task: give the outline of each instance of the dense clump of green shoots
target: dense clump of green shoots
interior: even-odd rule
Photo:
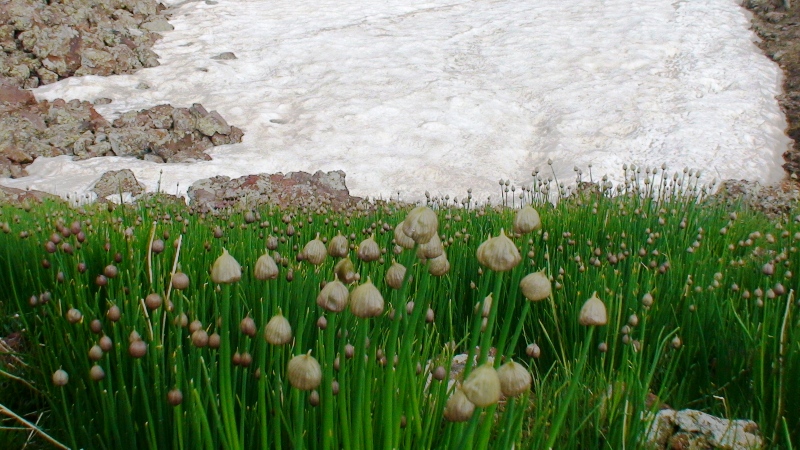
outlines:
[[[93,204],[75,208],[49,202],[32,208],[0,206],[0,281],[6,328],[24,332],[24,381],[1,365],[1,378],[49,403],[39,414],[37,429],[66,446],[76,448],[449,448],[457,446],[480,448],[617,448],[641,446],[658,407],[694,408],[725,417],[754,419],[769,446],[798,446],[800,385],[800,331],[795,276],[800,226],[791,216],[770,220],[756,212],[713,202],[691,171],[677,174],[625,167],[625,183],[613,187],[604,180],[573,192],[535,173],[533,182],[513,198],[502,182],[504,208],[465,199],[428,198],[427,206],[413,208],[392,202],[374,202],[337,210],[320,203],[285,209],[269,207],[204,213],[160,197],[112,209]],[[600,308],[590,297],[602,302],[604,320],[586,319]],[[32,428],[17,421],[10,433],[30,432]]]

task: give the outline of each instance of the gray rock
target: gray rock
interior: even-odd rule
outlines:
[[[99,198],[105,198],[114,195],[119,195],[122,193],[129,193],[133,196],[137,196],[144,192],[144,185],[137,181],[132,171],[127,168],[122,170],[105,172],[95,184],[91,190],[96,193]]]
[[[141,24],[141,28],[153,32],[163,32],[170,31],[174,30],[174,26],[172,26],[166,19],[158,18],[151,21]]]
[[[753,421],[745,420],[731,420],[719,418],[696,410],[685,410],[677,411],[670,409],[663,409],[651,417],[652,423],[646,436],[645,449],[670,449],[677,448],[700,449],[720,449],[735,450],[760,449],[763,445],[763,440],[758,434],[758,426]]]
[[[211,136],[211,141],[215,146],[222,145],[237,143],[241,142],[243,135],[243,130],[234,126],[230,126],[230,133],[226,135],[220,134],[215,134]]]
[[[173,124],[173,128],[176,133],[182,133],[195,131],[196,126],[195,117],[187,108],[175,108],[172,113]]]
[[[150,50],[154,42],[160,38],[159,32],[167,31],[173,28],[162,13],[165,8],[155,0],[78,0],[51,2],[27,0],[5,0],[0,6],[0,47],[4,54],[0,66],[0,77],[13,81],[15,85],[29,88],[51,83],[63,78],[75,75],[104,75],[130,73],[143,67],[158,66],[157,55]]]
[[[120,128],[112,130],[108,134],[108,139],[112,150],[116,156],[127,156],[142,157],[148,151],[150,144],[149,135],[149,130],[143,127],[132,127],[128,128]]]
[[[233,60],[237,59],[237,58],[233,52],[224,52],[219,54],[212,57],[211,59],[218,60]]]
[[[209,137],[218,134],[227,135],[231,133],[231,128],[221,115],[219,115],[215,110],[206,115],[198,118],[196,121],[196,128],[204,135]]]
[[[290,204],[310,206],[325,204],[344,206],[355,204],[362,199],[351,197],[345,183],[345,174],[341,171],[324,172],[318,171],[314,175],[304,172],[293,172],[283,176],[283,173],[250,175],[231,180],[227,177],[215,177],[197,181],[188,190],[189,197],[195,207],[202,209],[216,209],[228,207],[244,201],[249,206],[268,203],[286,206]]]

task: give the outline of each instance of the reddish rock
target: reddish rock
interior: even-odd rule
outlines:
[[[283,206],[317,205],[324,204],[339,206],[353,205],[362,199],[350,195],[345,183],[345,173],[341,171],[322,172],[318,170],[314,175],[304,172],[292,172],[285,175],[281,173],[250,175],[231,180],[229,177],[220,176],[197,181],[188,189],[188,195],[194,206],[203,209],[212,209],[225,208],[245,199],[249,206],[268,203]]]

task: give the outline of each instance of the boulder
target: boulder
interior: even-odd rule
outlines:
[[[155,41],[161,37],[159,33],[173,29],[157,0],[102,0],[96,1],[80,0],[49,2],[26,0],[8,0],[0,3],[0,48],[3,52],[3,57],[0,61],[0,78],[20,87],[31,88],[47,84],[75,75],[103,75],[131,73],[143,67],[153,67],[158,65],[157,55],[151,49]]]
[[[245,201],[248,206],[268,203],[282,206],[295,205],[317,206],[324,204],[342,207],[355,204],[362,199],[350,195],[345,183],[345,173],[341,171],[322,172],[318,171],[313,174],[301,172],[249,175],[234,179],[222,176],[197,181],[187,191],[193,205],[201,209],[213,209],[224,208]]]
[[[96,193],[99,198],[106,198],[110,196],[128,193],[132,196],[137,196],[143,193],[145,189],[144,185],[139,182],[135,177],[132,171],[128,169],[121,169],[123,170],[105,172],[98,180],[91,190]]]
[[[97,112],[92,104],[84,101],[59,99],[37,103],[30,91],[6,84],[0,86],[0,150],[3,161],[0,168],[0,176],[25,176],[24,167],[40,156],[72,155],[78,160],[107,155],[130,156],[156,162],[192,162],[212,159],[204,152],[214,146],[241,142],[244,133],[240,128],[230,126],[217,111],[208,112],[202,105],[196,104],[189,108],[177,108],[166,104],[138,111],[127,111],[110,123]]]
[[[652,423],[646,436],[645,448],[654,450],[659,449],[715,449],[738,450],[759,449],[763,447],[763,440],[758,434],[758,427],[755,422],[748,420],[731,420],[719,418],[699,411],[689,409],[678,411],[670,409],[664,409],[650,416]]]

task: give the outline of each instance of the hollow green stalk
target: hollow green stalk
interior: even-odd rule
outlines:
[[[231,359],[231,329],[233,325],[233,321],[231,317],[231,288],[230,284],[222,284],[221,306],[222,314],[222,328],[219,365],[220,391],[220,401],[225,431],[229,445],[232,450],[237,450],[241,448],[239,443],[234,408],[236,400],[233,394],[231,376],[232,376]]]
[[[559,435],[560,430],[563,425],[567,412],[571,409],[573,397],[577,391],[577,388],[580,383],[583,369],[588,358],[588,354],[593,338],[595,327],[590,327],[585,339],[577,365],[570,381],[568,389],[561,406],[558,411],[555,419],[550,429],[548,440],[544,448],[548,449],[552,449]]]

